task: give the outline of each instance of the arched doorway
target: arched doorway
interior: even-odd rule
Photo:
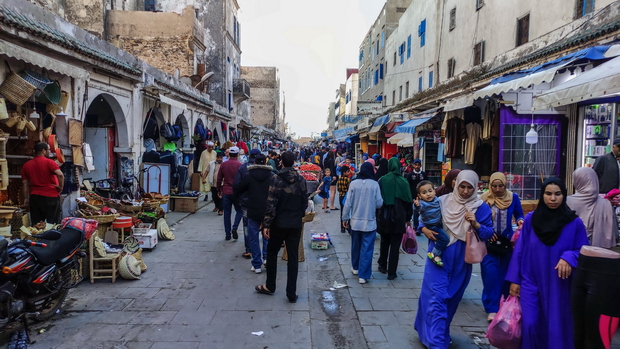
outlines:
[[[126,120],[123,112],[117,100],[111,95],[103,93],[96,96],[91,102],[87,110],[84,122],[84,141],[89,144],[93,155],[95,170],[84,174],[84,178],[89,178],[95,181],[98,180],[112,178],[117,178],[118,168],[118,158],[114,151],[114,147],[123,147],[128,145],[127,128]],[[125,135],[120,138],[119,135]]]
[[[189,148],[192,141],[192,134],[190,131],[189,124],[187,118],[183,112],[178,115],[175,121],[174,125],[179,127],[182,132],[182,136],[177,143],[178,148]]]

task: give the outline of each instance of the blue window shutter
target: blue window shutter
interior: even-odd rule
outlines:
[[[380,64],[380,69],[379,67],[380,71],[379,69],[380,73],[380,79],[383,79],[384,77],[384,65],[382,64]]]
[[[426,30],[426,19],[425,19],[421,22],[422,32],[424,33]]]
[[[431,72],[433,71],[429,72],[429,87],[430,89],[433,85],[433,72]]]
[[[425,44],[425,33],[423,33],[421,37],[420,46],[421,47],[423,47]]]
[[[384,47],[385,45],[385,32],[382,32],[381,35],[381,47]]]
[[[377,85],[379,80],[379,72],[380,71],[376,70],[374,72],[374,85]]]
[[[407,39],[407,58],[410,58],[411,54],[411,46],[412,38],[410,34]]]
[[[418,92],[421,92],[422,91],[423,83],[423,78],[421,77],[419,77],[418,90]]]

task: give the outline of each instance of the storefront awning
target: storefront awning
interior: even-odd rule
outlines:
[[[474,94],[470,93],[465,95],[454,98],[447,102],[446,103],[443,107],[444,112],[451,111],[461,109],[463,109],[472,105],[474,100],[473,95]]]
[[[0,55],[8,56],[36,66],[42,68],[53,71],[57,73],[72,77],[78,79],[83,79],[85,80],[89,78],[89,72],[85,70],[57,60],[29,50],[17,45],[6,42],[7,41],[0,40]]]
[[[390,144],[396,144],[407,137],[411,138],[412,137],[411,134],[403,133],[398,133],[388,139],[387,142]]]
[[[535,97],[533,103],[533,110],[547,109],[553,107],[557,107],[614,94],[620,93],[620,56],[589,70],[578,76]]]
[[[399,133],[403,133],[414,134],[416,133],[416,127],[426,122],[432,118],[430,117],[421,117],[423,118],[413,119],[408,121],[396,127],[395,131]]]
[[[373,123],[373,128],[377,126],[381,126],[385,124],[389,121],[390,115],[391,114],[387,114],[385,115],[380,117],[376,119]]]
[[[336,130],[333,131],[333,136],[336,141],[344,141],[349,135],[350,134],[354,133],[355,131],[354,127],[349,127],[345,128]]]
[[[397,145],[400,147],[413,147],[414,143],[413,136],[411,135],[407,135],[410,136],[398,142]]]
[[[162,94],[159,94],[159,98],[161,102],[178,108],[183,110],[187,109],[187,105],[184,103],[177,101]]]

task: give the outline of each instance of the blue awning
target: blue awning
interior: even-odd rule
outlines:
[[[609,58],[604,55],[609,48],[609,46],[596,46],[594,47],[587,48],[559,58],[528,69],[511,72],[503,75],[503,76],[496,78],[491,81],[490,85],[507,82],[513,80],[535,73],[549,69],[562,66],[573,61],[581,59],[597,60]]]
[[[341,141],[346,139],[350,133],[351,134],[355,132],[355,131],[354,127],[347,127],[347,128],[335,130],[333,132],[334,139],[337,141]]]
[[[416,132],[416,127],[422,124],[431,119],[431,117],[422,117],[424,118],[413,119],[406,122],[396,127],[395,132],[398,133],[406,133],[415,134]]]
[[[387,115],[382,116],[378,118],[374,121],[372,126],[374,127],[376,126],[380,126],[385,124],[389,121],[390,115],[391,114],[387,114]]]

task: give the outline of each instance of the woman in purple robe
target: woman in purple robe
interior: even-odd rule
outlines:
[[[419,307],[415,320],[414,327],[417,331],[422,344],[431,349],[445,349],[449,347],[451,341],[450,334],[450,324],[456,312],[465,290],[471,278],[472,266],[464,261],[466,232],[472,227],[481,239],[486,240],[493,236],[492,213],[490,207],[475,194],[479,178],[475,171],[465,170],[458,174],[453,192],[440,197],[442,218],[444,228],[451,240],[441,256],[445,266],[441,267],[434,263],[426,263],[419,302]],[[433,249],[437,233],[425,227],[421,221],[421,231],[429,240],[429,251]]]
[[[554,348],[573,349],[573,324],[570,303],[570,292],[572,277],[572,269],[576,267],[580,248],[589,243],[583,221],[566,205],[567,191],[563,182],[557,178],[549,178],[543,183],[537,209],[526,216],[520,236],[515,247],[506,278],[511,284],[509,293],[513,296],[520,296],[522,311],[522,349],[549,349]]]

